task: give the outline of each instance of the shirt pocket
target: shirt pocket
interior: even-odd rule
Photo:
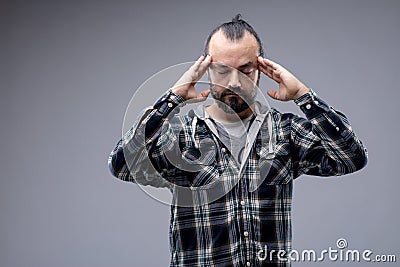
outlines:
[[[192,187],[196,187],[209,186],[214,182],[219,180],[219,172],[217,167],[217,163],[215,150],[211,149],[207,151],[202,150],[203,154],[198,148],[191,147],[185,148],[182,152],[182,159],[186,164],[187,168],[185,170],[190,178]]]
[[[278,141],[275,145],[272,154],[269,150],[267,145],[263,146],[256,147],[257,155],[257,159],[258,159],[256,163],[257,167],[257,174],[261,180],[260,183],[267,185],[272,185],[287,184],[292,178],[292,168],[291,170],[292,163],[290,155],[290,143],[283,141]]]
[[[199,171],[195,173],[193,178],[192,187],[199,188],[199,187],[203,187],[203,189],[207,189],[211,187],[218,181],[220,181],[220,174],[218,170],[215,166],[211,165],[212,166],[205,166]]]

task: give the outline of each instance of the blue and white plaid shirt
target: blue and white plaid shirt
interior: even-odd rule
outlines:
[[[238,166],[228,148],[221,141],[212,126],[212,119],[192,110],[182,117],[176,114],[185,99],[169,90],[150,108],[145,110],[138,118],[133,126],[118,143],[110,155],[108,163],[112,174],[121,180],[159,187],[168,187],[176,200],[171,206],[170,233],[171,266],[290,266],[290,262],[278,258],[276,254],[271,254],[265,259],[258,257],[258,253],[267,246],[268,250],[290,252],[292,240],[291,216],[293,180],[303,174],[322,176],[337,176],[354,172],[364,167],[367,162],[367,151],[352,130],[345,116],[328,105],[315,94],[312,90],[295,101],[308,119],[289,113],[281,113],[276,110],[259,106],[257,116],[250,129],[243,166]],[[176,188],[195,188],[209,185],[219,181],[220,188],[226,188],[225,192],[218,198],[196,204],[189,205],[189,201],[198,202],[195,193],[191,195]],[[173,161],[169,151],[193,161],[199,160],[203,163],[191,170]],[[210,157],[204,157],[204,151],[199,146],[206,144],[201,140],[207,140],[209,147],[216,152]]]

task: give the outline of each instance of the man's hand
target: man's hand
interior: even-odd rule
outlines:
[[[267,94],[274,99],[282,101],[287,101],[294,100],[305,94],[309,92],[309,88],[308,88],[292,74],[287,70],[278,64],[270,60],[258,56],[259,69],[270,78],[275,81],[279,84],[279,91],[272,90],[268,90]]]
[[[175,84],[172,89],[173,92],[182,96],[185,100],[189,100],[191,102],[198,102],[203,101],[207,98],[211,91],[210,89],[203,90],[200,94],[196,92],[195,85],[200,78],[202,77],[209,66],[211,62],[211,56],[207,54],[207,57],[201,56],[183,75]]]

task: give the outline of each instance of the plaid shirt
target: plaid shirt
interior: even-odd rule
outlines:
[[[290,262],[278,258],[276,253],[272,255],[272,250],[290,252],[292,240],[291,215],[293,180],[303,174],[322,176],[336,176],[355,172],[367,164],[367,151],[352,130],[345,116],[328,105],[315,94],[312,90],[295,101],[307,117],[307,120],[291,113],[281,113],[274,109],[265,110],[262,106],[250,129],[243,166],[238,166],[228,148],[221,141],[210,123],[211,118],[203,117],[192,110],[182,117],[176,114],[185,99],[168,90],[154,105],[143,112],[131,128],[117,144],[109,157],[108,164],[113,175],[122,180],[158,187],[168,187],[173,194],[174,201],[171,206],[170,233],[171,266],[290,266]],[[202,196],[179,193],[179,188],[189,188],[206,186],[217,182],[225,191],[219,198],[203,202],[197,205],[185,205],[190,199],[194,203]],[[178,162],[174,162],[168,153],[177,149],[173,154],[194,161],[201,159],[203,164],[197,164],[192,170]],[[201,154],[202,140],[208,140],[215,153],[208,157]],[[265,259],[260,257],[259,251],[266,247],[270,253]],[[271,158],[271,147],[273,143],[273,153]],[[180,200],[186,203],[180,205]]]

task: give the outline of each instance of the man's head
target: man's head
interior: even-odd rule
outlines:
[[[211,32],[206,41],[204,53],[212,55],[213,62],[210,67],[209,74],[211,85],[211,92],[213,96],[217,101],[218,106],[226,112],[231,113],[239,113],[247,109],[254,101],[257,92],[255,86],[258,85],[260,74],[258,70],[257,56],[263,56],[263,50],[261,41],[257,34],[251,26],[237,15],[231,22],[223,23]]]

